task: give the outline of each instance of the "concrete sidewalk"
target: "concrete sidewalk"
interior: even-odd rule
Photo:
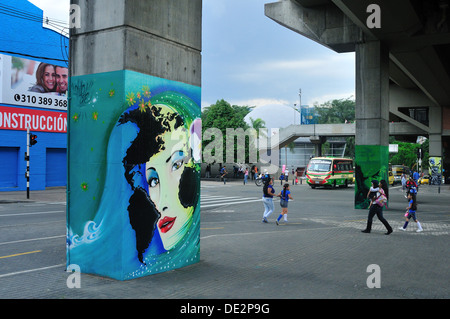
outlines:
[[[404,222],[404,212],[407,203],[399,186],[390,189],[391,204],[384,214],[395,231],[389,236],[385,236],[385,227],[375,219],[372,234],[360,233],[366,224],[367,210],[353,210],[353,188],[313,189],[305,185],[291,187],[295,200],[289,205],[289,223],[277,226],[274,221],[276,214],[270,216],[268,224],[261,223],[262,204],[253,202],[202,210],[200,262],[191,266],[124,282],[85,273],[81,273],[81,289],[69,289],[67,285],[68,275],[65,271],[65,220],[58,214],[46,215],[46,219],[33,215],[20,217],[4,224],[2,229],[3,243],[0,247],[0,256],[11,256],[25,252],[43,252],[4,259],[0,272],[0,298],[21,299],[25,298],[52,299],[106,299],[110,298],[169,299],[260,299],[262,303],[271,303],[270,299],[348,298],[353,299],[449,299],[449,253],[448,242],[450,234],[450,186],[442,185],[440,196],[436,187],[424,186],[420,188],[419,217],[425,232],[417,233],[413,222],[405,232],[397,230]],[[260,196],[263,189],[254,185],[244,186],[238,182],[226,183],[202,182],[202,194],[212,196]],[[65,188],[32,192],[30,202],[65,201]],[[368,288],[367,281],[371,273],[367,271],[369,265],[378,265],[381,270],[381,289]],[[26,200],[26,192],[0,193],[0,200]],[[46,205],[22,205],[42,207]]]
[[[26,191],[1,192],[0,193],[0,204],[16,203],[21,202],[66,202],[66,187],[51,187],[44,190],[34,191],[30,191],[30,197],[28,200]]]

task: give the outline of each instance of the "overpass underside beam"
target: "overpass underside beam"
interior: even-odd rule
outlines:
[[[307,8],[302,6],[294,0],[286,0],[265,4],[265,15],[281,25],[337,52],[341,53],[346,52],[354,52],[356,43],[362,40],[362,31],[345,15],[334,5],[325,1],[319,7],[311,8]]]

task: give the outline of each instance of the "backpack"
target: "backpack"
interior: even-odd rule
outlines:
[[[375,199],[375,203],[380,206],[382,207],[385,206],[387,207],[387,198],[383,190],[380,187],[379,193],[381,194]]]
[[[413,186],[412,186],[409,191],[411,194],[417,194],[417,188]]]

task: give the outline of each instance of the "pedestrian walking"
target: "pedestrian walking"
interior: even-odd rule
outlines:
[[[402,187],[402,191],[404,192],[406,188],[406,182],[407,182],[405,174],[402,174],[401,181]]]
[[[211,164],[208,164],[206,168],[205,174],[205,178],[210,178],[211,176]]]
[[[408,196],[409,204],[405,215],[406,221],[402,228],[401,226],[399,229],[405,231],[411,218],[415,221],[418,227],[418,228],[417,232],[421,232],[424,230],[423,229],[420,223],[417,219],[416,215],[417,207],[416,199],[416,195],[412,193],[409,193]]]
[[[366,229],[362,230],[363,233],[371,233],[372,221],[375,214],[378,218],[383,224],[386,227],[387,231],[384,235],[388,235],[393,232],[392,228],[387,221],[383,216],[382,209],[386,202],[388,198],[388,194],[385,194],[384,188],[379,187],[379,183],[376,179],[372,181],[372,186],[368,192],[367,196],[371,201],[369,208],[369,212],[368,217]]]
[[[220,171],[221,177],[223,180],[225,186],[226,183],[226,176],[228,173],[226,170],[226,166],[225,167],[224,165]]]
[[[419,173],[415,170],[414,169],[413,175],[413,179],[417,185],[420,175],[419,177]]]
[[[246,168],[244,174],[244,186],[247,182],[249,173],[248,168]]]
[[[289,183],[285,183],[283,187],[283,190],[279,193],[280,201],[280,206],[282,207],[282,211],[276,221],[276,224],[279,225],[279,222],[284,215],[284,222],[288,222],[287,218],[288,210],[288,203],[289,199],[293,201],[292,195],[291,197],[290,187]]]
[[[284,175],[285,174],[281,173],[279,178],[280,182],[280,186],[283,186]]]
[[[262,222],[264,223],[268,223],[268,219],[267,219],[274,210],[273,197],[275,195],[275,191],[273,187],[273,178],[268,177],[270,178],[265,179],[264,182],[263,190],[263,194],[262,201],[263,199],[264,210]]]

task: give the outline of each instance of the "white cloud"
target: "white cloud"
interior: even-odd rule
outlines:
[[[279,104],[268,104],[263,106],[258,107],[253,110],[245,117],[245,121],[250,124],[250,118],[255,119],[259,118],[264,121],[268,129],[273,128],[283,128],[290,125],[295,124],[299,124],[300,120],[300,114],[291,107],[285,105]]]
[[[317,78],[320,77],[354,77],[355,68],[354,55],[353,53],[349,54],[337,54],[331,53],[329,54],[315,58],[308,58],[292,60],[270,60],[264,61],[249,68],[255,75],[260,74],[274,73],[283,74],[301,74],[305,76]]]
[[[281,105],[283,106],[290,105],[289,101],[280,99],[262,98],[252,98],[254,99],[242,100],[238,100],[230,102],[232,105],[249,106],[255,106],[256,108],[268,105]]]
[[[261,98],[246,99],[238,100],[228,100],[224,98],[226,101],[232,105],[245,106],[249,106],[257,108],[267,106],[267,105],[274,106],[288,106],[293,105],[293,104],[286,100],[279,99]],[[202,108],[207,107],[217,102],[215,101],[213,102],[202,100]]]
[[[44,17],[48,17],[51,19],[60,20],[68,22],[69,18],[70,0],[27,0],[38,7],[44,11]]]
[[[69,21],[70,0],[27,0],[31,3],[43,10],[43,14],[44,22],[47,17],[50,21],[57,22],[55,25],[48,25],[44,23],[43,26],[54,30],[61,31],[62,28],[65,27],[64,31],[68,34],[68,29],[67,29]]]

